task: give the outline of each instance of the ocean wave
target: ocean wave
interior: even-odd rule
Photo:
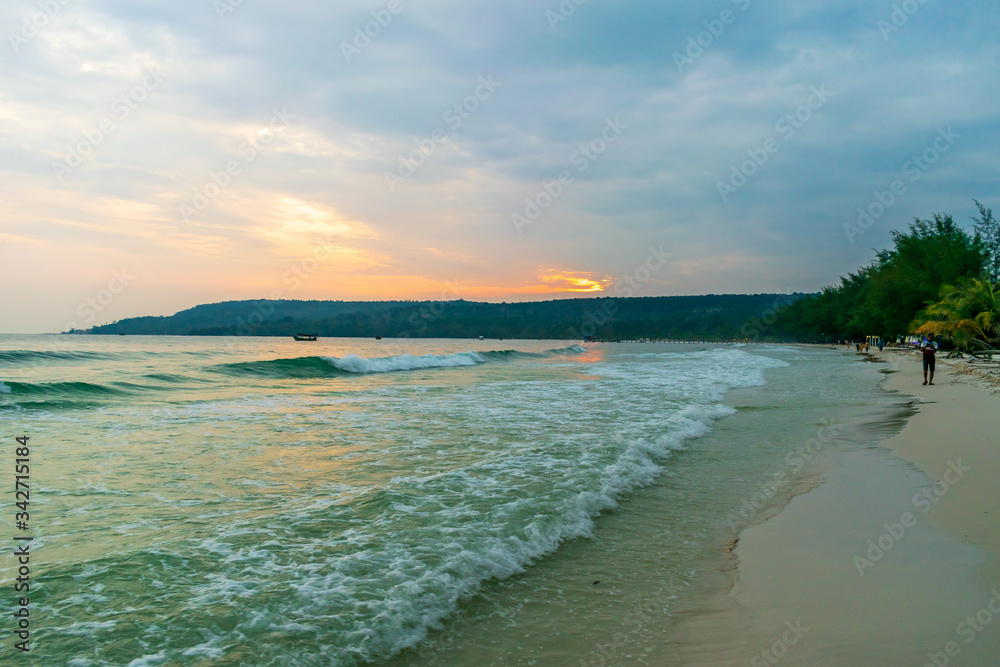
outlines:
[[[425,378],[399,376],[374,390],[353,392],[363,404],[356,410],[313,410],[302,403],[301,392],[208,404],[163,408],[156,418],[167,420],[148,432],[151,444],[187,423],[195,437],[176,440],[178,461],[187,453],[185,439],[222,453],[217,464],[229,498],[219,507],[192,515],[194,529],[151,542],[132,538],[121,552],[108,551],[90,563],[58,565],[84,591],[101,584],[107,609],[126,610],[118,627],[93,625],[89,641],[103,650],[109,665],[155,655],[150,664],[181,664],[195,656],[226,664],[247,661],[270,666],[337,665],[344,667],[381,662],[419,642],[489,581],[520,573],[570,539],[593,536],[598,514],[615,508],[627,493],[656,479],[691,441],[709,431],[714,421],[734,412],[716,400],[722,389],[762,382],[762,370],[782,363],[740,352],[710,352],[697,357],[611,365],[586,359],[594,377],[566,382],[542,374],[527,359],[550,358],[560,368],[586,348],[573,346],[538,353],[507,350],[367,359],[357,356],[278,359],[210,367],[213,371],[273,378],[318,377],[510,362],[532,367],[528,377],[504,372],[500,382],[456,383],[456,391],[417,393]],[[39,610],[63,620],[46,641],[72,655],[78,648],[77,624],[91,622],[89,601],[52,595]],[[287,466],[258,465],[237,446],[299,443],[279,450]],[[299,461],[312,468],[322,461],[336,461],[335,473],[288,477]],[[117,500],[98,484],[74,492],[101,493],[93,505],[106,508]],[[159,516],[172,526],[182,518],[178,503],[157,499],[175,505]],[[121,629],[153,616],[164,621],[134,633]],[[289,411],[253,408],[288,400]],[[119,518],[108,518],[106,532],[118,537]],[[287,490],[279,507],[270,500],[278,485]],[[277,420],[248,426],[247,413]],[[310,428],[322,444],[313,454],[308,448]],[[137,448],[142,469],[156,458]],[[222,430],[221,418],[231,419],[239,428]],[[273,434],[302,427],[287,438]],[[117,515],[94,509],[93,518]]]
[[[351,373],[380,373],[428,368],[474,366],[486,362],[486,358],[483,354],[475,352],[461,352],[448,355],[429,355],[415,356],[407,354],[378,358],[363,358],[356,355],[347,355],[341,358],[333,357],[321,357],[336,369]]]
[[[23,363],[47,361],[80,361],[117,358],[116,354],[108,352],[51,351],[35,350],[5,350],[0,352],[0,363],[13,365]]]
[[[172,384],[199,383],[207,382],[207,380],[196,378],[178,374],[162,373],[152,373],[143,375],[143,377],[154,381]]]
[[[106,405],[111,401],[120,400],[148,392],[166,389],[126,382],[116,382],[109,384],[102,384],[86,382],[60,382],[38,383],[17,382],[8,380],[4,383],[0,382],[0,394],[3,398],[2,406],[7,409],[46,410]]]
[[[427,633],[454,612],[460,601],[475,595],[488,580],[502,580],[522,572],[539,559],[558,550],[568,540],[594,537],[595,517],[616,507],[624,495],[655,480],[664,470],[665,461],[689,440],[707,433],[714,421],[735,412],[723,405],[687,405],[668,418],[657,436],[611,438],[579,458],[579,439],[569,438],[565,448],[558,445],[502,452],[468,466],[436,473],[399,476],[354,502],[348,512],[366,510],[391,537],[373,540],[373,536],[336,531],[313,540],[318,552],[332,554],[304,569],[273,552],[282,539],[255,550],[234,546],[234,535],[223,538],[227,570],[214,579],[215,587],[204,595],[203,605],[236,604],[252,580],[247,568],[283,573],[296,567],[294,602],[270,607],[264,614],[268,629],[277,633],[284,622],[308,622],[313,618],[336,618],[316,635],[333,664],[353,665],[360,661],[379,662],[426,639]],[[560,469],[560,482],[546,487],[536,484],[551,466]],[[328,517],[306,513],[301,520],[326,524]],[[200,546],[206,551],[217,549],[219,540],[211,537]],[[216,648],[226,649],[234,637],[219,637]],[[274,655],[267,664],[294,665]]]
[[[382,357],[364,358],[357,355],[333,356],[314,356],[222,364],[212,369],[226,374],[272,378],[319,378],[333,376],[343,373],[360,374],[383,373],[432,368],[445,368],[474,366],[492,361],[501,361],[571,355],[586,351],[582,347],[575,345],[565,348],[551,349],[541,353],[534,353],[515,350],[467,351],[444,355],[413,355],[407,354]]]
[[[577,344],[576,344],[563,348],[557,348],[546,350],[545,354],[560,356],[568,356],[586,352],[586,348]]]
[[[73,382],[29,383],[8,381],[5,386],[7,387],[7,393],[15,397],[25,396],[36,397],[56,397],[85,398],[127,395],[126,390],[112,386],[85,382]]]
[[[117,571],[112,583],[104,576],[85,576],[74,566],[68,571],[84,585],[99,581],[108,584],[106,595],[118,601],[128,588],[129,602],[139,614],[183,606],[184,618],[166,621],[162,632],[182,636],[189,624],[202,628],[226,609],[230,627],[211,634],[187,635],[184,645],[155,636],[149,650],[159,650],[169,664],[203,651],[223,662],[246,646],[247,637],[304,637],[299,654],[289,655],[286,642],[250,642],[259,664],[287,667],[330,664],[346,667],[380,662],[422,641],[465,600],[477,594],[486,582],[517,575],[570,539],[593,537],[597,515],[615,508],[625,494],[656,479],[673,453],[684,448],[686,441],[707,432],[715,420],[733,412],[723,405],[678,405],[658,426],[633,436],[603,437],[586,446],[580,437],[503,449],[442,471],[414,469],[369,489],[353,489],[354,499],[331,510],[330,498],[315,496],[287,506],[282,514],[221,523],[216,531],[142,549],[123,561],[109,558],[96,561]],[[94,627],[100,642],[111,642],[117,628]],[[60,628],[61,642],[72,638],[75,633]]]

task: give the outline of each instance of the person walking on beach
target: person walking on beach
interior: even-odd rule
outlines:
[[[933,340],[933,333],[925,337],[919,347],[922,353],[923,365],[924,385],[934,385],[933,380],[935,368],[935,353],[939,346],[937,342]],[[930,374],[928,382],[928,370]]]

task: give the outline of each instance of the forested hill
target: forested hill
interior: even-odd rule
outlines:
[[[760,337],[776,314],[805,294],[759,294],[621,298],[580,298],[539,302],[491,303],[464,301],[394,301],[372,302],[268,300],[234,301],[197,306],[171,316],[130,318],[88,330],[94,334],[290,336],[296,332],[313,333],[326,337],[475,337],[577,339],[587,335],[608,339],[696,337],[717,340]]]

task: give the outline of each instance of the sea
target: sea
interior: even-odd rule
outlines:
[[[814,482],[829,454],[870,447],[899,428],[904,398],[881,389],[884,369],[842,349],[791,346],[496,340],[330,338],[309,342],[257,337],[227,337],[0,335],[0,414],[2,513],[0,660],[3,664],[94,666],[206,665],[343,666],[645,664],[677,642],[673,624],[726,584],[730,550],[739,530],[765,517]],[[18,437],[28,438],[30,502],[15,507],[15,454]],[[14,611],[19,595],[29,596],[30,653],[16,648]],[[19,566],[13,551],[24,543],[30,545],[30,590],[14,595]],[[30,516],[18,527],[14,515],[23,510]]]

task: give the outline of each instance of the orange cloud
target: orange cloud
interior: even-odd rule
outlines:
[[[497,291],[506,294],[546,294],[569,293],[587,293],[602,292],[613,283],[613,279],[590,272],[578,272],[549,269],[536,278],[541,282],[515,287],[497,288]]]
[[[557,291],[578,292],[602,292],[612,281],[606,278],[596,280],[576,274],[563,274],[559,274],[542,276],[542,280],[550,289],[554,287]]]
[[[337,298],[354,299],[389,299],[448,300],[456,299],[479,300],[507,299],[521,295],[554,296],[560,294],[604,292],[614,280],[591,272],[576,272],[551,269],[543,272],[533,280],[517,285],[472,283],[458,278],[443,280],[421,275],[386,274],[375,271],[361,274],[339,273],[333,276],[319,270],[315,279],[304,285],[303,294],[295,298],[330,298],[333,293]]]

